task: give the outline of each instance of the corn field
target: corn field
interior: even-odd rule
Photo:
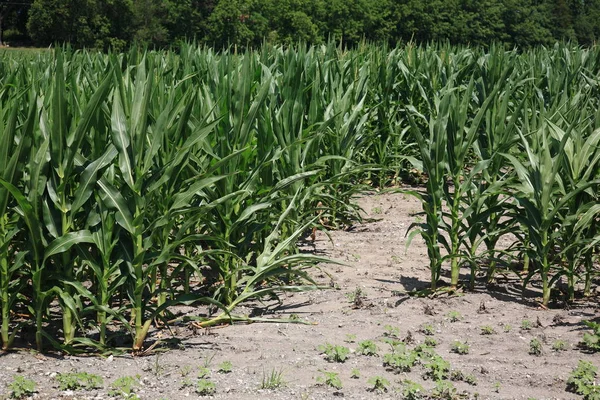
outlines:
[[[493,281],[498,273],[517,275],[525,288],[541,284],[543,305],[550,304],[553,289],[564,290],[567,301],[592,293],[598,275],[600,154],[600,48],[583,49],[560,45],[520,53],[495,46],[488,50],[441,45],[392,49],[368,45],[347,52],[332,44],[318,47],[268,47],[241,54],[185,45],[177,52],[152,52],[134,48],[122,55],[63,49],[32,54],[2,53],[0,61],[0,292],[2,349],[9,349],[17,342],[69,352],[106,352],[115,347],[115,338],[126,335],[134,353],[147,349],[149,328],[194,321],[202,327],[254,319],[234,313],[238,304],[251,299],[276,298],[281,292],[320,289],[307,269],[332,261],[300,250],[298,244],[316,229],[340,229],[360,220],[360,211],[350,199],[371,188],[397,188],[403,182],[420,179],[422,186],[401,190],[422,199],[423,210],[407,234],[409,240],[420,234],[427,245],[432,290],[438,290],[441,277],[449,272],[451,290],[463,283],[472,288],[479,280]],[[178,305],[209,305],[213,314],[179,317],[172,309]]]

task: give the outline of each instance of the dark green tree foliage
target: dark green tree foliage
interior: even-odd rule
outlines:
[[[575,33],[578,42],[584,44],[590,44],[599,40],[600,38],[600,0],[571,0],[570,3],[573,16],[573,26]]]
[[[4,46],[4,41],[7,35],[9,40],[15,39],[20,40],[26,39],[26,23],[28,10],[31,4],[31,0],[0,0],[0,46]]]
[[[167,6],[163,0],[133,0],[133,19],[135,30],[134,39],[138,42],[146,44],[154,44],[159,46],[163,46],[169,44],[169,32],[165,25],[166,21],[165,16],[167,13]]]
[[[303,41],[311,43],[318,43],[322,41],[322,35],[320,31],[320,21],[325,12],[323,2],[319,1],[293,0],[264,0],[256,3],[250,20],[253,30],[260,39],[265,38],[270,41],[289,44],[299,41]]]
[[[207,43],[216,47],[226,47],[231,44],[244,45],[250,44],[254,38],[254,32],[250,29],[251,7],[251,2],[247,0],[229,0],[225,1],[219,1],[208,18],[207,29],[207,34],[205,40]]]
[[[55,42],[67,42],[77,47],[93,47],[104,48],[110,46],[122,47],[131,40],[129,26],[132,19],[132,0],[35,0],[30,8],[27,26],[30,35],[35,44],[45,46]]]
[[[167,13],[164,23],[164,27],[168,30],[171,40],[200,39],[206,37],[208,30],[208,19],[214,8],[216,0],[167,0],[163,2]]]
[[[555,40],[550,29],[551,25],[550,2],[545,2],[537,0],[504,0],[505,7],[504,14],[504,23],[511,43],[524,48],[542,44],[547,45],[551,43]]]
[[[47,45],[54,42],[69,42],[76,47],[121,48],[136,41],[155,46],[170,46],[181,40],[197,40],[221,49],[233,45],[241,48],[258,46],[264,42],[291,44],[298,42],[321,43],[331,39],[339,41],[346,46],[357,46],[362,40],[384,42],[394,45],[399,42],[449,41],[456,44],[487,45],[498,41],[509,47],[527,48],[538,45],[549,45],[558,40],[568,40],[584,45],[594,44],[600,37],[600,0],[11,0],[0,0],[0,18],[4,23],[4,29],[18,32],[19,14],[23,26],[24,4],[33,3],[29,10],[28,32],[36,45]]]

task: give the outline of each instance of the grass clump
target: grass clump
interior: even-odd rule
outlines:
[[[283,372],[279,370],[272,369],[270,373],[267,374],[263,373],[263,378],[260,387],[262,389],[266,389],[273,390],[285,386],[285,382],[283,378]]]

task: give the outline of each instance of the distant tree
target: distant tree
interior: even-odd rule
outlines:
[[[569,0],[552,0],[548,6],[550,13],[551,31],[555,39],[564,40],[576,40],[576,36],[574,26],[574,12],[577,12],[572,7]]]
[[[218,48],[223,48],[232,45],[238,45],[245,46],[251,43],[254,38],[254,34],[250,27],[251,13],[251,2],[248,0],[219,0],[215,6],[207,21],[207,34],[205,39],[207,43]]]
[[[319,22],[322,12],[317,11],[319,7],[319,1],[311,0],[264,0],[255,2],[252,7],[250,22],[250,28],[253,32],[255,39],[261,40],[265,38],[270,41],[278,43],[284,43],[288,44],[300,41],[311,43],[318,43],[323,40],[319,31]]]
[[[510,39],[509,42],[523,48],[527,48],[532,46],[541,44],[548,45],[555,41],[551,31],[551,11],[548,3],[538,0],[504,0],[504,11],[503,20],[506,27],[506,33]]]
[[[572,0],[570,5],[573,12],[573,27],[577,40],[580,44],[589,45],[593,44],[600,39],[600,0]]]
[[[133,19],[135,32],[133,37],[137,41],[146,44],[151,44],[163,46],[168,44],[170,33],[165,25],[166,21],[165,16],[167,12],[167,3],[162,0],[133,0]]]
[[[0,0],[0,46],[4,46],[4,31],[7,29],[12,29],[21,30],[22,26],[20,26],[31,4],[32,0]]]
[[[132,0],[34,0],[29,12],[29,18],[27,24],[28,31],[35,43],[44,46],[57,42],[67,42],[76,47],[89,47],[104,48],[112,46],[121,48],[129,41],[132,17]]]
[[[208,28],[207,23],[208,18],[215,6],[216,0],[165,0],[164,5],[166,13],[164,25],[167,29],[172,40],[201,39],[206,36]]]
[[[463,15],[465,15],[465,33],[463,37],[458,38],[460,42],[469,44],[486,46],[494,42],[504,42],[509,40],[503,18],[505,11],[505,5],[499,0],[462,0],[461,5]]]

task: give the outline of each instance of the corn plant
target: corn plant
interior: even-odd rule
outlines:
[[[22,221],[18,214],[13,210],[9,191],[4,187],[0,191],[0,314],[1,323],[0,334],[3,350],[9,349],[14,341],[16,330],[11,331],[11,314],[23,287],[27,276],[24,272],[25,257],[26,253],[22,250],[17,252],[11,251],[17,236],[22,228]],[[0,138],[1,148],[0,163],[1,179],[0,183],[13,186],[18,185],[21,178],[21,172],[26,159],[30,142],[24,139],[31,136],[36,107],[34,103],[30,104],[26,122],[20,135],[17,128],[18,108],[21,98],[12,98],[6,103],[14,106],[0,108],[0,121],[6,121],[6,124],[0,124]],[[14,140],[20,136],[20,141]]]
[[[562,209],[573,197],[592,186],[596,182],[581,181],[568,193],[560,197],[559,192],[562,182],[559,173],[559,169],[565,154],[564,149],[571,132],[564,132],[560,141],[550,135],[547,121],[540,121],[538,126],[533,124],[525,127],[533,130],[527,137],[521,132],[521,137],[527,160],[525,164],[509,153],[505,155],[515,170],[519,180],[512,187],[515,191],[515,197],[521,208],[520,214],[516,217],[526,230],[532,246],[529,250],[531,259],[535,266],[524,281],[525,285],[535,273],[540,273],[543,287],[543,304],[547,305],[550,299],[551,271],[553,265],[557,260],[554,254],[556,244],[561,231],[555,229],[560,222]]]

